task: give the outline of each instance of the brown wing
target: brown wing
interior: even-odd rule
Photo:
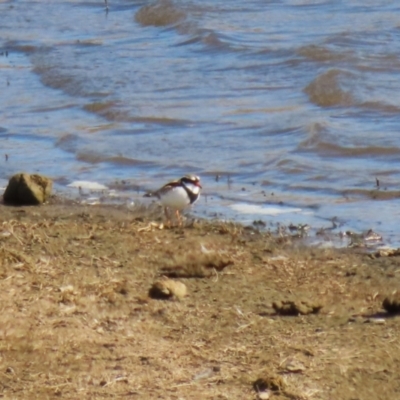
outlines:
[[[163,194],[176,187],[178,187],[181,185],[180,180],[175,180],[177,181],[172,181],[166,184],[162,187],[156,191],[152,193],[152,197],[153,196],[160,198]]]
[[[145,194],[144,197],[156,197],[160,198],[163,194],[176,187],[182,186],[182,181],[185,180],[195,184],[193,181],[199,181],[199,178],[194,176],[189,175],[174,181],[172,181],[166,184],[155,192],[150,192]]]

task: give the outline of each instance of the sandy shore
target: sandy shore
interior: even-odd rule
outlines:
[[[115,398],[150,399],[396,399],[400,391],[399,318],[389,318],[382,308],[382,299],[399,288],[398,257],[372,257],[354,250],[316,249],[304,247],[289,237],[279,238],[231,223],[200,221],[184,228],[162,229],[159,219],[145,210],[130,210],[121,207],[76,205],[69,201],[36,207],[0,207],[1,316],[0,333],[0,385],[3,398],[40,399]],[[149,289],[162,275],[186,285],[188,295],[162,300],[149,298]]]

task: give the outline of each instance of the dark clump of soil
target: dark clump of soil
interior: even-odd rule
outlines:
[[[396,295],[392,295],[384,299],[382,305],[385,310],[390,314],[399,314],[400,312],[400,295],[398,292]]]
[[[321,310],[322,306],[319,302],[315,302],[308,300],[284,300],[280,301],[276,301],[272,303],[273,308],[277,314],[289,316],[305,315],[310,314],[316,314]]]
[[[280,376],[267,371],[268,372],[264,372],[264,375],[253,382],[253,388],[258,392],[262,392],[267,390],[276,391],[281,391],[285,389],[286,385],[282,377]]]
[[[203,278],[215,275],[215,271],[220,272],[226,267],[233,264],[235,262],[226,255],[222,255],[217,251],[212,251],[206,254],[200,249],[195,248],[191,252],[178,255],[166,261],[165,266],[160,271],[160,273],[168,277],[195,278]]]

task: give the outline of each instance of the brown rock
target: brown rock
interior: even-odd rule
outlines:
[[[52,182],[49,178],[36,174],[32,175],[24,173],[20,173],[15,175],[10,179],[7,187],[3,195],[4,203],[18,205],[36,205],[44,203],[47,200],[51,193],[52,187]]]
[[[149,297],[156,299],[164,299],[175,298],[180,299],[186,296],[187,292],[187,288],[185,284],[181,282],[170,279],[162,279],[155,282],[152,286],[149,291]]]
[[[321,303],[315,302],[308,300],[284,300],[282,301],[275,301],[272,305],[277,314],[283,315],[294,316],[300,315],[315,314],[319,312],[322,307]]]

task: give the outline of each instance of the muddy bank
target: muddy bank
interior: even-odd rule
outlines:
[[[310,249],[289,238],[280,238],[232,223],[200,221],[183,228],[163,229],[156,211],[107,206],[85,206],[58,201],[53,204],[37,207],[7,207],[0,204],[0,301],[1,307],[0,322],[0,390],[5,398],[102,398],[119,397],[147,399],[254,399],[259,398],[286,399],[394,399],[400,389],[398,363],[400,358],[398,317],[388,317],[382,306],[384,298],[399,289],[398,257],[372,257],[355,249]],[[173,294],[154,299],[148,295],[153,284],[168,279],[185,284],[184,295]]]

